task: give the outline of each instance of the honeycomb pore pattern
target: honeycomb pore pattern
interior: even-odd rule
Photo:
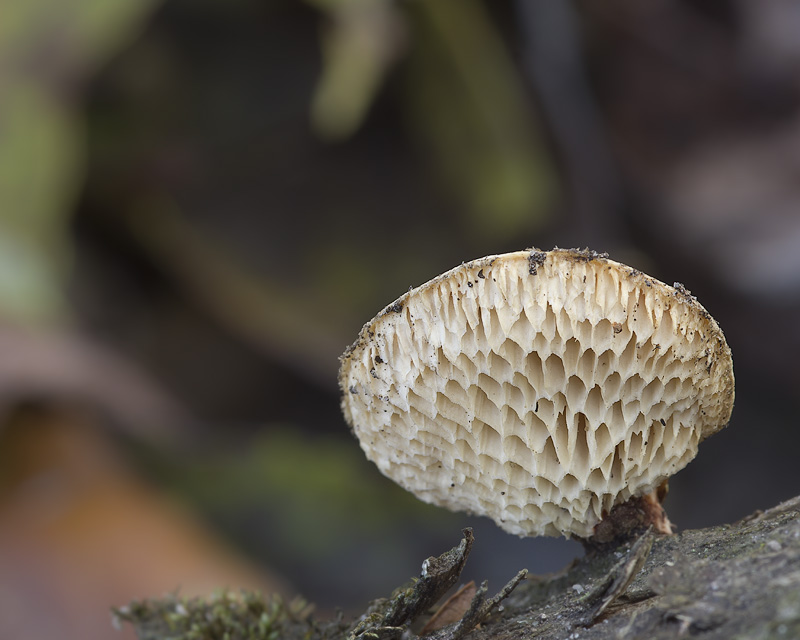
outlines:
[[[653,490],[695,457],[699,442],[725,425],[731,414],[734,393],[731,353],[716,322],[681,285],[672,287],[594,252],[568,250],[530,251],[488,257],[460,266],[399,298],[363,328],[358,340],[343,354],[340,375],[344,413],[368,458],[385,474],[426,502],[490,517],[506,531],[520,535],[591,535],[594,526],[616,505]]]

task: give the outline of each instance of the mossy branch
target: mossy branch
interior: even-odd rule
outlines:
[[[421,638],[454,640],[468,634],[475,640],[536,640],[641,638],[651,640],[701,637],[705,640],[740,638],[800,638],[800,496],[775,507],[734,524],[647,539],[643,538],[617,548],[604,548],[586,556],[556,576],[536,577],[520,584],[525,575],[522,571],[494,598],[485,601],[485,584],[478,591],[458,622],[431,631]],[[378,600],[355,622],[315,620],[304,602],[288,603],[254,594],[221,594],[209,600],[182,600],[174,596],[132,604],[115,612],[116,618],[133,624],[141,640],[188,639],[303,639],[354,638],[362,639],[414,638],[432,612],[430,606],[457,582],[472,543],[471,532],[465,531],[461,544],[441,556],[427,560],[420,578],[387,598]]]

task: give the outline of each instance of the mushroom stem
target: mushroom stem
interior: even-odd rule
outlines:
[[[666,479],[657,489],[649,493],[633,498],[613,508],[594,529],[593,535],[589,538],[579,538],[588,552],[600,549],[612,543],[616,545],[623,541],[639,535],[646,528],[652,526],[655,534],[670,535],[674,534],[674,529],[661,503],[668,493],[668,483]]]

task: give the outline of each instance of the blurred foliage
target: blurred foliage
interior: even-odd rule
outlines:
[[[259,512],[268,524],[270,541],[274,548],[261,551],[275,561],[287,556],[304,563],[314,563],[343,547],[365,539],[380,539],[413,522],[424,521],[427,530],[444,529],[456,521],[456,515],[423,503],[393,483],[380,476],[364,456],[354,441],[334,435],[314,436],[291,426],[271,425],[258,433],[246,446],[218,448],[178,458],[154,451],[144,454],[148,465],[174,490],[187,497],[202,510],[220,523],[246,522]]]
[[[9,416],[0,427],[0,638],[80,640],[109,639],[108,608],[148,594],[160,594],[180,588],[182,596],[206,595],[220,585],[291,594],[293,590],[287,583],[231,549],[196,518],[142,480],[141,475],[132,472],[110,432],[108,422],[96,419],[98,414],[32,403]],[[132,638],[132,634],[122,634],[117,640]]]
[[[45,0],[31,0],[23,3],[4,1],[0,7],[0,168],[0,312],[5,318],[25,323],[55,321],[67,311],[63,291],[71,251],[68,223],[83,173],[84,159],[83,128],[76,106],[76,86],[120,45],[135,34],[154,2],[146,0],[72,0],[54,4]]]
[[[13,79],[0,105],[0,313],[5,318],[25,324],[54,320],[66,313],[66,303],[63,296],[64,274],[69,261],[70,246],[67,234],[67,219],[71,209],[65,204],[74,197],[82,158],[79,127],[72,114],[59,105],[42,87],[33,82]]]
[[[347,310],[336,306],[337,288],[330,287],[331,295],[312,299],[299,293],[281,277],[270,277],[249,266],[220,240],[199,225],[189,223],[171,199],[144,198],[124,216],[126,227],[149,257],[167,274],[172,277],[184,294],[191,295],[207,312],[235,334],[244,337],[271,356],[281,360],[291,368],[314,378],[323,386],[331,383],[331,364],[336,362],[342,346],[334,337],[343,334],[343,319],[348,317]]]
[[[154,30],[116,61],[101,84],[90,113],[91,175],[86,194],[94,219],[133,245],[180,292],[231,333],[271,359],[328,389],[335,385],[336,359],[366,318],[406,289],[471,256],[460,247],[469,241],[485,251],[530,244],[530,235],[546,221],[557,191],[553,169],[520,74],[491,15],[477,2],[410,5],[379,0],[307,0],[319,13],[301,13],[298,1],[265,6],[252,0],[235,4],[170,2],[164,6],[164,24],[192,24],[191,30]],[[392,137],[376,155],[372,145],[387,103],[395,105]],[[313,39],[306,43],[294,37],[305,29]],[[131,308],[127,315],[140,314],[147,301]],[[427,181],[432,186],[423,194],[419,185]]]
[[[336,139],[351,135],[362,123],[369,107],[374,100],[393,61],[397,58],[403,40],[405,24],[395,2],[391,0],[307,0],[328,15],[329,23],[321,37],[323,64],[322,74],[317,87],[311,109],[312,121],[316,130],[323,136]]]
[[[511,58],[499,32],[480,0],[443,0],[402,4],[405,16],[400,14],[396,4],[387,0],[307,0],[326,11],[330,21],[323,37],[323,71],[312,106],[312,123],[323,136],[335,138],[347,137],[360,125],[403,45],[407,45],[404,91],[410,121],[424,149],[431,150],[436,169],[453,198],[468,210],[467,222],[493,239],[505,239],[543,224],[554,204],[556,193],[553,161],[538,131],[524,87],[524,80]]]
[[[411,53],[407,74],[406,95],[412,119],[426,147],[432,151],[438,171],[451,191],[469,212],[467,219],[476,231],[493,240],[504,240],[542,227],[553,207],[557,190],[552,157],[542,139],[525,90],[523,78],[513,62],[499,32],[493,25],[485,6],[477,0],[443,0],[408,4],[414,15],[415,45]]]

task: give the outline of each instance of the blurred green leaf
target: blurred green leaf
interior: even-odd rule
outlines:
[[[536,127],[536,116],[526,96],[523,81],[481,2],[477,0],[439,0],[412,4],[415,45],[409,60],[406,91],[414,124],[425,146],[432,151],[437,167],[449,189],[464,203],[471,214],[472,225],[480,235],[501,239],[533,230],[543,223],[556,195],[557,185],[551,157]]]
[[[82,154],[79,124],[35,83],[19,81],[0,103],[0,313],[15,321],[28,322],[51,318],[62,314],[66,306],[62,295],[63,278],[68,262],[69,247],[66,232],[67,203],[71,203],[81,176]]]
[[[25,324],[59,320],[67,311],[63,290],[71,248],[68,232],[68,220],[83,177],[84,165],[83,123],[77,113],[75,90],[83,79],[123,42],[133,36],[146,13],[155,3],[151,0],[70,0],[54,3],[44,0],[30,0],[26,2],[0,2],[0,156],[0,316]]]
[[[425,147],[433,151],[434,161],[449,190],[466,205],[473,227],[481,234],[500,239],[532,231],[543,224],[557,194],[556,176],[550,155],[536,128],[534,112],[525,94],[523,81],[480,0],[438,0],[404,5],[411,19],[407,92],[413,122]],[[306,0],[326,12],[330,21],[322,39],[323,71],[312,103],[312,121],[317,132],[328,138],[346,138],[360,126],[404,40],[405,21],[390,0]]]
[[[312,122],[319,135],[330,138],[343,138],[353,133],[361,124],[381,85],[382,80],[398,55],[403,43],[404,27],[402,17],[391,0],[307,0],[328,13],[329,23],[322,37],[323,72],[315,92],[311,112]]]
[[[23,2],[0,0],[0,80],[4,84],[10,79],[29,78],[53,89],[64,88],[63,81],[70,79],[84,79],[120,47],[136,35],[144,20],[159,0],[61,0],[56,3],[49,0],[27,0]]]

